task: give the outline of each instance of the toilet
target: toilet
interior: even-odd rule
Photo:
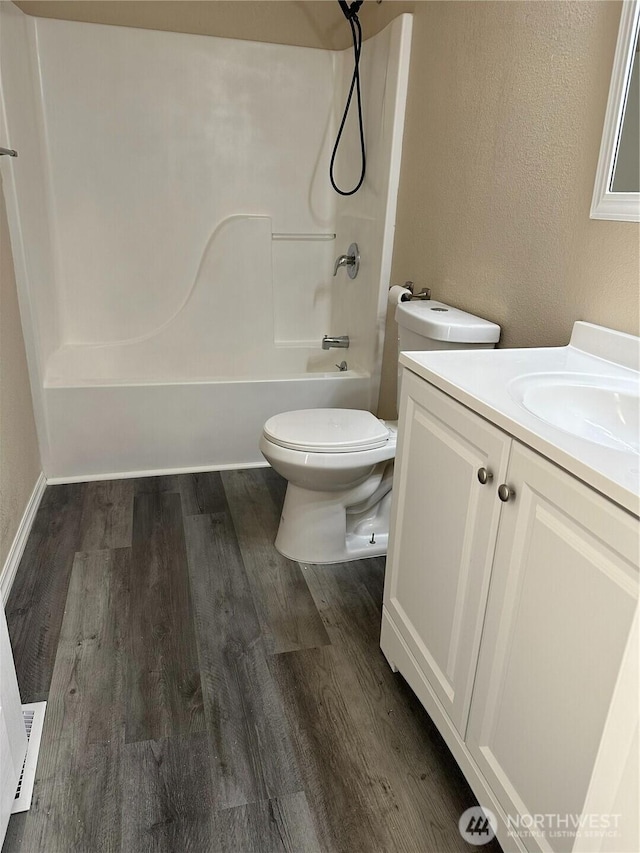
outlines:
[[[396,449],[397,422],[383,421],[367,411],[337,408],[319,408],[284,412],[266,420],[260,442],[260,450],[272,467],[288,481],[287,489],[275,545],[280,553],[293,560],[309,563],[342,562],[387,554],[394,458]],[[472,349],[493,348],[499,339],[500,326],[434,300],[412,300],[397,304],[395,315],[399,330],[398,351]],[[398,402],[400,397],[400,365],[398,371]]]

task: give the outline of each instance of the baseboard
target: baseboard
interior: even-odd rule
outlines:
[[[47,484],[55,485],[88,482],[118,479],[125,479],[147,477],[210,472],[214,471],[237,470],[255,468],[268,467],[268,463],[264,461],[254,461],[247,463],[232,463],[214,466],[200,466],[184,468],[174,468],[108,473],[79,475],[67,477],[60,476],[47,478]]]
[[[47,484],[45,476],[42,472],[38,478],[24,512],[0,575],[0,593],[3,605],[6,604],[19,564],[23,554],[30,531]]]

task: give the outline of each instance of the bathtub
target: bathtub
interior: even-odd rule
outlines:
[[[229,360],[223,375],[207,376],[203,364],[191,366],[193,379],[167,380],[168,365],[158,364],[154,371],[150,360],[143,372],[139,358],[125,359],[122,348],[98,348],[70,347],[59,350],[50,361],[44,388],[47,418],[48,455],[48,481],[54,483],[266,465],[257,445],[265,420],[278,412],[301,408],[330,407],[371,408],[372,380],[368,373],[354,368],[340,372],[334,364],[349,354],[341,349],[326,353],[318,348],[286,347],[274,352],[271,358],[256,360],[251,375],[241,375],[248,366],[238,359]],[[116,374],[112,359],[118,358]],[[176,370],[184,371],[184,362]]]

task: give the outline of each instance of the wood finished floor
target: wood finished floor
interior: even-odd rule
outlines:
[[[283,559],[273,546],[285,484],[270,468],[47,487],[6,608],[23,702],[49,700],[31,811],[12,817],[2,853],[69,853],[171,851],[257,853],[314,851],[436,853],[471,849],[458,834],[458,817],[476,801],[442,740],[401,676],[392,674],[378,646],[384,570],[384,559],[311,567]],[[499,852],[496,842],[482,850]]]

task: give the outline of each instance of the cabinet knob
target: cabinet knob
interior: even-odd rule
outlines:
[[[484,485],[489,481],[493,479],[493,473],[486,468],[482,467],[478,469],[477,475],[478,479],[481,484]]]
[[[511,498],[515,497],[515,490],[511,488],[506,484],[502,483],[498,488],[498,496],[502,502],[508,502]]]

